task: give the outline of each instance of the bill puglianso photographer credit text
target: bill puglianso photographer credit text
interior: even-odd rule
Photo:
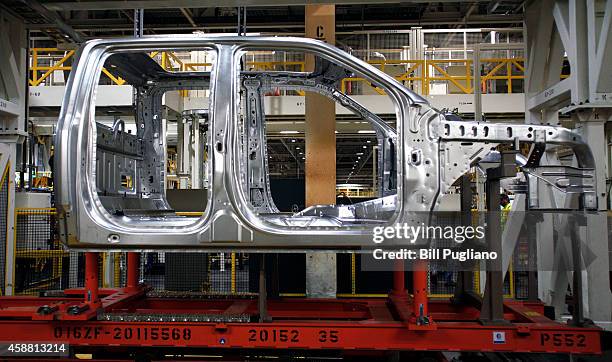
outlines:
[[[495,260],[498,256],[496,252],[478,251],[473,249],[459,250],[455,250],[450,248],[430,249],[409,249],[391,250],[375,249],[373,252],[373,258],[379,260],[434,260],[456,260],[462,262],[470,260]]]

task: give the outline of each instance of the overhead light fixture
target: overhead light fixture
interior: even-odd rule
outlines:
[[[363,149],[367,149],[367,145],[366,147],[364,144]]]
[[[370,140],[365,141],[369,144],[370,142],[371,144],[371,140]]]
[[[365,153],[359,152],[355,154],[358,156],[360,156],[364,154]]]
[[[301,147],[296,147],[297,150],[301,149],[299,148]]]
[[[361,134],[372,134],[376,132],[373,130],[359,130],[358,133]]]
[[[291,142],[294,143],[297,141],[294,139],[292,139]]]
[[[281,133],[279,134],[298,134],[299,132],[300,131],[290,130],[283,130],[279,132]]]

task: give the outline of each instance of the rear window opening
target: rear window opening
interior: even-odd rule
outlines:
[[[215,52],[205,49],[188,51],[165,51],[113,54],[107,58],[104,67],[127,86],[132,86],[134,106],[130,109],[96,109],[96,139],[95,160],[97,195],[106,211],[112,215],[144,220],[151,219],[198,217],[204,212],[208,197],[209,170],[207,161],[208,149],[208,132],[210,100],[210,75],[213,68]]]

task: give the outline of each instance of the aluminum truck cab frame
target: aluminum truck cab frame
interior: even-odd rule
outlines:
[[[582,208],[595,209],[594,162],[591,152],[574,131],[560,127],[455,121],[431,107],[425,99],[406,88],[389,75],[331,45],[313,39],[268,37],[211,37],[191,35],[177,35],[122,39],[94,40],[85,43],[78,52],[78,59],[68,81],[57,130],[55,171],[56,205],[60,214],[61,238],[71,247],[87,249],[217,249],[284,250],[344,249],[372,245],[372,229],[377,226],[420,222],[419,214],[430,214],[439,207],[441,198],[456,180],[500,144],[532,143],[532,151],[522,169],[531,206],[537,208],[537,187],[551,187],[576,197]],[[264,127],[263,96],[271,88],[297,89],[317,92],[333,99],[370,123],[379,138],[379,198],[351,205],[323,205],[311,207],[295,214],[279,213],[270,197]],[[170,90],[201,89],[210,89],[207,139],[209,170],[208,202],[202,217],[180,217],[173,212],[165,199],[165,138],[161,103],[163,93]],[[135,88],[136,135],[128,135],[118,130],[95,126],[95,105],[97,85],[104,62]],[[241,59],[246,52],[256,50],[299,51],[315,55],[316,65],[314,72],[242,72]],[[396,130],[338,89],[341,79],[352,74],[360,76],[384,90],[394,104],[397,121]],[[149,57],[146,52],[204,49],[215,56],[211,72],[167,72]],[[546,145],[572,148],[579,167],[539,165],[540,155]],[[133,171],[131,184],[125,181],[127,171]],[[552,166],[555,172],[544,172]]]

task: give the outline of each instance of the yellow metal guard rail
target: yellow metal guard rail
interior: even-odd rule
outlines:
[[[29,50],[31,59],[29,84],[32,86],[38,86],[55,71],[68,71],[72,69],[72,65],[66,65],[65,63],[70,60],[70,64],[75,52],[74,50],[65,51],[55,48],[33,48]],[[114,76],[105,67],[101,71],[112,80],[114,84],[121,85],[125,84],[125,80]],[[50,65],[39,65],[40,57],[45,58],[49,58]]]
[[[406,69],[399,75],[393,76],[402,83],[420,85],[420,89],[414,89],[425,95],[429,95],[431,83],[438,81],[446,81],[458,88],[463,94],[473,94],[473,84],[474,76],[472,71],[473,67],[473,59],[439,59],[435,60],[373,60],[368,62],[386,73],[390,67],[402,67]],[[518,57],[514,58],[484,58],[479,60],[486,70],[480,73],[481,88],[485,94],[488,89],[487,82],[493,80],[505,80],[507,84],[507,93],[512,93],[512,80],[524,79],[524,58]],[[349,82],[366,82],[364,78],[355,77],[343,79],[341,91],[346,92]],[[461,69],[463,73],[450,75],[447,66],[454,66],[457,70]],[[385,94],[381,88],[373,88],[380,94]]]
[[[405,68],[398,74],[392,74],[396,79],[405,84],[414,86],[416,90],[425,95],[429,94],[431,85],[437,82],[444,82],[455,87],[463,94],[473,94],[473,59],[437,59],[435,60],[373,60],[368,62],[385,72],[389,72],[394,68]],[[33,86],[38,86],[51,76],[54,71],[70,71],[74,50],[67,51],[55,48],[32,48],[29,53],[31,58],[29,84]],[[481,74],[481,88],[485,94],[488,90],[488,82],[494,80],[505,80],[507,93],[512,93],[513,81],[524,79],[524,59],[519,57],[513,58],[484,58],[479,60],[484,70]],[[197,71],[204,67],[211,67],[212,63],[185,62],[172,52],[156,52],[149,53],[151,57],[157,60],[162,68],[169,71]],[[280,70],[305,71],[305,61],[256,61],[246,63],[247,69],[255,71],[271,71]],[[355,83],[362,83],[371,86],[364,78],[352,77],[343,79],[341,88],[344,93]],[[115,76],[104,67],[102,71],[114,84],[123,85],[126,81]],[[448,66],[453,66],[456,70],[463,69],[462,73],[456,74],[449,73]],[[385,94],[383,90],[372,86],[377,93]],[[49,64],[41,65],[41,59],[48,59]],[[184,97],[187,91],[183,91]]]

